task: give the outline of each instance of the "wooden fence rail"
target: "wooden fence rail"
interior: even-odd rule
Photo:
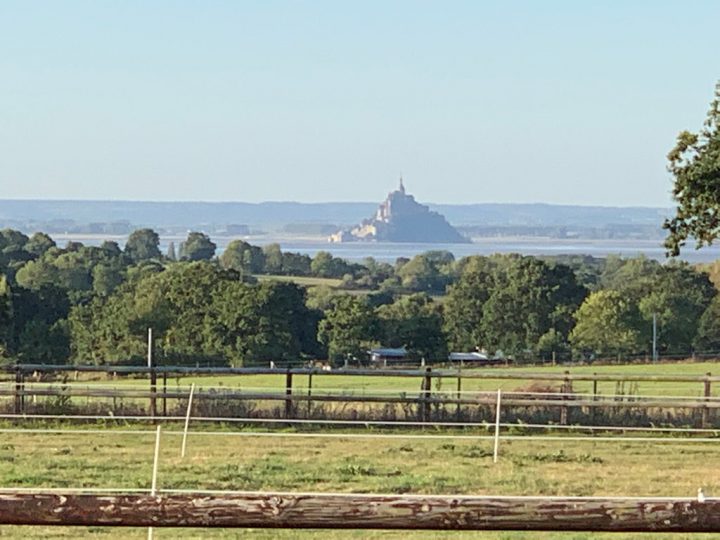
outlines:
[[[370,529],[572,531],[613,532],[720,532],[720,499],[709,499],[702,502],[695,499],[645,498],[561,498],[401,495],[309,494],[279,493],[217,494],[100,495],[55,492],[51,494],[35,493],[0,493],[0,524],[56,526],[178,527]]]
[[[423,393],[416,395],[398,392],[398,395],[367,395],[343,393],[333,394],[312,394],[242,391],[207,389],[195,390],[195,398],[199,400],[258,401],[284,401],[286,414],[292,414],[292,402],[314,402],[402,404],[422,404],[424,409],[431,405],[495,406],[496,398],[490,393],[474,397],[456,398],[451,394],[443,395]],[[532,393],[518,394],[507,393],[503,399],[503,406],[528,407],[602,408],[629,408],[720,409],[720,399],[641,398],[633,396],[629,399],[620,399],[600,395],[592,396],[565,394],[552,395],[542,394],[535,397]],[[76,388],[69,385],[64,387],[50,388],[33,388],[27,385],[21,390],[9,388],[0,388],[0,397],[88,397],[112,399],[166,399],[185,400],[190,395],[188,391],[167,390],[99,389],[86,387]]]
[[[506,393],[502,405],[510,407],[556,408],[559,412],[559,423],[568,424],[572,409],[584,409],[593,416],[598,409],[677,409],[700,410],[700,425],[708,426],[718,419],[714,411],[720,407],[720,397],[712,397],[712,383],[720,381],[720,377],[709,374],[701,376],[637,375],[549,373],[531,373],[502,371],[491,368],[476,370],[434,370],[429,367],[422,370],[356,369],[325,370],[305,368],[276,369],[266,368],[197,368],[181,366],[156,366],[149,351],[148,366],[64,365],[20,364],[0,369],[14,374],[14,382],[0,389],[0,396],[14,397],[15,414],[26,414],[26,397],[74,397],[148,400],[150,416],[158,416],[157,400],[162,400],[162,416],[167,416],[167,399],[183,400],[188,394],[180,389],[168,390],[167,379],[169,375],[226,375],[247,376],[271,374],[278,376],[278,388],[263,390],[198,389],[197,400],[259,401],[284,401],[284,418],[295,418],[300,411],[297,402],[306,402],[304,409],[310,416],[313,403],[339,403],[416,405],[419,419],[430,420],[433,407],[455,407],[455,416],[461,418],[461,407],[493,406],[496,398],[490,393],[465,396],[461,393],[462,379],[541,381],[562,382],[559,393],[532,394],[519,391]],[[417,393],[399,391],[393,394],[355,393],[351,390],[334,392],[312,390],[312,377],[324,376],[417,378],[419,385]],[[105,373],[114,375],[145,376],[149,379],[149,390],[93,388],[69,382],[60,383],[56,388],[34,386],[32,382],[48,374],[65,374],[69,372]],[[683,382],[698,383],[698,397],[689,399],[638,395],[626,396],[604,396],[598,393],[598,382]],[[456,378],[458,390],[446,392],[432,391],[433,379]],[[297,375],[307,375],[307,393],[294,392],[292,379]],[[573,392],[573,381],[592,381],[592,395]],[[162,376],[162,388],[158,388],[158,375]]]
[[[651,382],[686,382],[702,384],[720,382],[720,376],[705,375],[695,376],[686,375],[590,374],[515,372],[493,368],[470,370],[445,369],[439,370],[432,369],[414,370],[392,369],[340,369],[326,370],[314,368],[297,368],[287,369],[265,368],[212,368],[177,366],[158,366],[151,368],[143,366],[20,364],[16,366],[5,366],[0,369],[7,373],[15,373],[20,370],[23,374],[72,372],[117,374],[128,375],[144,375],[148,376],[152,373],[174,375],[281,375],[306,375],[341,376],[423,378],[480,379],[491,380],[548,381]]]

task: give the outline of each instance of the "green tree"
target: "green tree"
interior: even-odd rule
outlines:
[[[136,230],[130,234],[125,246],[125,253],[133,263],[137,263],[141,261],[161,258],[161,253],[159,247],[159,237],[156,232],[148,228]]]
[[[181,260],[196,261],[205,261],[210,260],[215,256],[216,246],[206,234],[199,232],[190,232],[183,246],[181,253]]]
[[[572,325],[572,314],[582,301],[586,293],[585,289],[577,284],[573,271],[562,265],[551,266],[534,257],[510,257],[503,260],[503,264],[496,268],[495,286],[483,308],[482,326],[488,350],[500,350],[519,359],[531,358],[538,353],[539,339],[550,330],[555,330],[566,337]]]
[[[103,264],[98,264],[92,268],[92,284],[93,290],[97,295],[104,296],[108,296],[114,292],[123,282],[125,278],[123,269],[117,265]]]
[[[402,287],[409,290],[421,292],[427,292],[444,293],[447,286],[451,281],[451,275],[454,259],[451,253],[444,251],[431,251],[416,256],[406,263],[398,267],[397,274],[401,281]]]
[[[600,288],[618,291],[631,301],[638,302],[653,291],[662,271],[662,267],[659,262],[642,256],[626,259],[616,256],[608,256],[604,270],[600,277]]]
[[[120,258],[122,255],[122,251],[119,246],[117,242],[107,240],[103,241],[100,247],[101,252],[108,258]]]
[[[652,290],[639,303],[640,310],[649,328],[654,314],[657,322],[659,350],[670,353],[688,353],[692,347],[701,317],[716,294],[715,290],[707,275],[696,271],[685,263],[666,265],[659,274]]]
[[[695,238],[698,247],[711,244],[720,234],[720,82],[715,88],[715,95],[703,126],[698,133],[684,131],[679,134],[676,145],[668,155],[669,170],[674,177],[673,197],[678,204],[675,216],[665,222],[664,227],[669,232],[665,244],[670,255],[677,256],[689,237]]]
[[[570,341],[574,349],[585,354],[595,354],[600,356],[617,355],[624,355],[646,351],[647,335],[641,331],[644,325],[637,306],[632,302],[627,300],[621,293],[611,290],[603,290],[592,293],[588,296],[575,314],[576,324],[570,335]]]
[[[272,244],[269,244],[263,247],[263,252],[265,259],[265,272],[272,275],[283,273],[283,254],[280,247],[276,242]]]
[[[694,341],[694,347],[700,351],[720,351],[720,295],[716,295],[712,300],[699,320],[697,332]]]
[[[9,350],[9,342],[12,338],[13,330],[12,326],[13,322],[13,312],[12,292],[9,284],[5,276],[0,273],[0,361],[5,358]]]
[[[15,278],[18,284],[26,288],[36,290],[44,286],[56,285],[59,280],[59,273],[57,268],[52,263],[45,259],[38,259],[40,260],[30,261],[20,268],[16,274]]]
[[[307,255],[298,253],[284,252],[282,255],[282,266],[281,273],[285,275],[298,276],[307,276],[311,274],[311,258]]]
[[[265,269],[265,255],[262,249],[258,247],[241,240],[233,240],[228,245],[220,257],[220,263],[224,268],[236,270],[244,274],[257,274],[262,273]]]
[[[19,231],[8,229],[0,230],[0,273],[5,273],[11,283],[14,279],[15,273],[25,262],[34,258],[34,255],[29,252],[25,249],[28,242],[28,237]]]
[[[53,285],[45,285],[36,290],[30,290],[19,287],[12,294],[13,311],[12,338],[8,346],[11,353],[24,362],[53,363],[64,363],[69,358],[70,346],[67,319],[70,309],[70,303],[66,290]]]
[[[495,262],[488,257],[474,256],[463,260],[462,270],[459,279],[449,288],[444,310],[445,330],[448,336],[449,347],[454,351],[471,351],[487,345],[487,341],[482,324],[485,304],[490,296],[495,286]]]
[[[377,342],[377,322],[374,311],[364,298],[350,295],[338,295],[333,299],[331,308],[325,312],[325,318],[319,323],[319,340],[327,347],[329,358],[333,360],[356,359],[364,359],[367,355],[367,350]]]
[[[168,246],[166,256],[169,261],[177,261],[177,257],[174,242],[171,241]]]
[[[310,270],[313,276],[325,278],[341,278],[347,274],[351,274],[353,270],[352,266],[344,260],[340,258],[334,257],[328,252],[324,251],[319,251],[312,260]]]
[[[268,283],[253,285],[241,282],[236,272],[222,269],[208,262],[192,262],[169,266],[165,271],[143,273],[122,284],[108,297],[97,296],[89,303],[75,306],[70,316],[70,328],[75,358],[96,362],[113,362],[140,358],[145,354],[144,339],[147,327],[152,327],[157,338],[159,358],[169,363],[205,363],[242,365],[248,362],[263,360],[293,360],[316,351],[317,315],[306,307],[304,290],[292,283]]]
[[[33,256],[38,257],[44,255],[47,251],[56,246],[56,244],[49,235],[41,232],[35,232],[25,245],[25,250],[32,254]]]
[[[393,303],[379,306],[378,313],[383,345],[394,347],[406,347],[413,356],[426,359],[445,360],[447,356],[447,347],[446,340],[443,330],[443,321],[440,309],[428,295],[421,293],[401,297]]]

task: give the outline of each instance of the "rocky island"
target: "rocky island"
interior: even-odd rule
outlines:
[[[440,214],[430,210],[428,206],[418,203],[412,195],[407,194],[401,177],[399,188],[388,195],[386,199],[379,207],[374,217],[365,220],[354,228],[341,230],[329,237],[330,242],[375,241],[382,242],[433,243],[470,243],[471,241],[460,233]]]

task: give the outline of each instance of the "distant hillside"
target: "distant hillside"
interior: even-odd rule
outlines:
[[[289,224],[331,224],[335,226],[349,226],[357,223],[375,212],[377,205],[372,202],[306,203],[284,202],[247,203],[237,202],[163,202],[95,201],[0,200],[0,227],[12,227],[28,230],[64,231],[74,228],[86,229],[91,225],[100,232],[116,231],[120,235],[124,230],[144,226],[169,230],[205,229],[210,230],[222,230],[230,226],[246,225],[252,229],[280,231]],[[596,227],[638,225],[660,227],[664,218],[672,212],[668,208],[597,207],[539,204],[502,204],[484,203],[463,205],[429,204],[430,209],[443,214],[452,225],[466,227]]]

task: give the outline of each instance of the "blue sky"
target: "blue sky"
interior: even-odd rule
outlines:
[[[0,198],[53,198],[60,199],[377,201],[393,188],[401,171],[409,191],[426,202],[543,202],[568,204],[668,206],[671,202],[665,157],[680,129],[699,129],[720,75],[720,2],[434,1],[152,1],[5,1],[0,4]]]

